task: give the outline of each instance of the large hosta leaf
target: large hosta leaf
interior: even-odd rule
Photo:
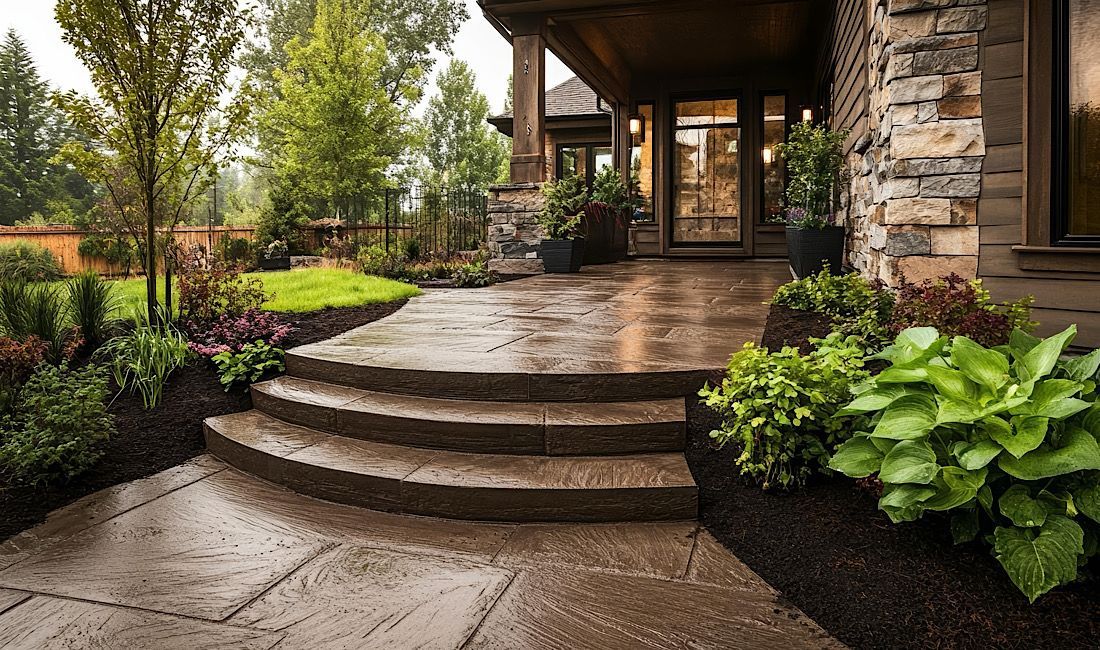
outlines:
[[[1004,450],[999,443],[987,438],[972,442],[959,441],[952,446],[952,452],[958,461],[960,466],[968,470],[976,470],[985,467]]]
[[[1009,346],[1013,354],[1014,358],[1021,359],[1038,344],[1043,340],[1017,328],[1011,333],[1010,337]]]
[[[1062,437],[1061,445],[1056,448],[1050,445],[1044,445],[1018,458],[1008,455],[1001,455],[998,460],[998,466],[1009,475],[1022,480],[1039,480],[1071,473],[1076,471],[1100,469],[1100,446],[1092,435],[1085,431],[1074,427],[1068,427]]]
[[[1100,523],[1100,485],[1092,485],[1078,489],[1073,492],[1073,497],[1075,505],[1078,511],[1094,521]]]
[[[980,488],[984,486],[987,473],[986,469],[968,471],[958,467],[950,466],[945,466],[934,482],[938,492],[921,504],[924,509],[939,511],[951,510],[967,503],[975,498]]]
[[[921,327],[904,330],[896,337],[895,342],[870,358],[889,361],[895,367],[913,367],[917,365],[923,365],[928,359],[939,354],[942,350],[946,343],[946,337],[941,337],[935,329],[930,327]]]
[[[1066,330],[1054,336],[1047,338],[1036,345],[1022,357],[1020,363],[1026,371],[1027,378],[1034,380],[1041,379],[1050,373],[1058,361],[1061,354],[1077,334],[1076,325],[1070,325]]]
[[[898,399],[906,395],[924,392],[900,385],[891,385],[876,388],[862,393],[855,399],[836,414],[838,417],[861,414],[885,409]]]
[[[980,392],[977,384],[960,371],[944,367],[928,365],[925,369],[929,380],[940,394],[952,400],[963,402],[972,402],[977,400]]]
[[[1047,509],[1038,499],[1032,498],[1030,491],[1025,485],[1015,484],[1002,494],[998,501],[998,508],[1003,516],[1011,520],[1014,525],[1021,527],[1034,527],[1041,526],[1045,523],[1047,516]]]
[[[940,470],[939,466],[936,462],[935,452],[927,442],[915,440],[907,440],[898,443],[885,457],[882,461],[879,477],[884,483],[905,483],[926,484],[931,483]]]
[[[987,349],[964,336],[958,336],[953,339],[951,350],[951,362],[970,379],[977,383],[996,391],[1007,383],[1009,366],[1007,357],[998,351]]]
[[[927,486],[908,484],[887,485],[884,489],[878,505],[888,515],[892,522],[897,523],[916,520],[923,511],[922,502],[936,494],[936,489]]]
[[[853,478],[863,478],[878,471],[881,467],[884,455],[871,440],[865,437],[856,437],[847,441],[838,447],[829,463],[830,468]]]
[[[994,534],[994,551],[997,558],[1015,585],[1033,602],[1041,595],[1054,587],[1076,579],[1078,557],[1083,551],[1083,531],[1077,523],[1066,517],[1051,516],[1038,532],[1018,527],[998,527]]]
[[[995,416],[981,421],[979,425],[991,438],[1001,445],[1010,453],[1017,458],[1037,448],[1045,439],[1048,428],[1048,419],[1043,417],[1017,416],[1012,418],[1011,424]]]
[[[904,384],[923,381],[928,378],[926,365],[918,368],[914,368],[892,367],[885,370],[875,377],[876,384]]]
[[[1064,370],[1071,380],[1082,382],[1095,379],[1100,368],[1100,348],[1086,355],[1064,360],[1060,363],[1061,368]]]
[[[878,437],[899,440],[909,440],[921,438],[927,435],[935,426],[938,409],[936,404],[931,398],[920,395],[908,395],[898,399],[885,410],[871,435]]]

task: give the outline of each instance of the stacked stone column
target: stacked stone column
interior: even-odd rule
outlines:
[[[967,277],[976,277],[979,248],[977,209],[985,147],[981,100],[981,72],[979,68],[979,36],[987,21],[986,0],[878,0],[869,38],[869,131],[848,159],[851,182],[846,209],[849,230],[848,263],[858,270],[895,286],[902,276],[914,281],[954,272]]]
[[[488,208],[489,224],[487,248],[491,256],[489,265],[492,270],[505,275],[535,274],[544,272],[542,261],[539,256],[540,251],[541,229],[536,220],[545,205],[545,200],[541,193],[541,183],[517,183],[491,186]]]

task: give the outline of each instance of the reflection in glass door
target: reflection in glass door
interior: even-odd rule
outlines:
[[[676,102],[675,107],[672,183],[672,245],[734,245],[741,242],[741,131],[738,118],[739,101],[732,99]]]

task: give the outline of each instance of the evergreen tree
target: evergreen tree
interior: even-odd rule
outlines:
[[[439,94],[430,99],[424,120],[425,154],[434,176],[452,187],[486,187],[498,179],[502,163],[507,154],[507,141],[488,124],[489,106],[487,98],[476,87],[476,77],[469,65],[455,58],[438,79]]]

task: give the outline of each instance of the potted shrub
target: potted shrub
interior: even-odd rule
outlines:
[[[612,167],[604,167],[594,178],[591,193],[591,199],[584,209],[585,218],[581,221],[585,237],[585,247],[584,264],[594,264],[612,262],[624,259],[627,253],[627,223],[634,211],[636,203],[620,173]]]
[[[779,153],[783,156],[788,173],[785,221],[789,260],[795,276],[801,278],[817,274],[827,266],[832,273],[842,273],[845,227],[836,224],[834,200],[838,183],[841,179],[844,159],[843,144],[848,135],[848,131],[831,131],[823,125],[814,126],[806,121],[793,126],[788,142],[778,146]]]
[[[588,201],[588,192],[583,179],[576,176],[545,183],[542,192],[546,200],[546,204],[538,219],[538,224],[542,228],[541,253],[546,273],[573,273],[579,271],[584,257],[585,240],[580,234],[580,224],[585,215],[584,207]]]
[[[291,267],[291,259],[288,253],[288,245],[285,240],[277,239],[268,244],[264,249],[263,255],[259,261],[261,270],[289,270]]]

